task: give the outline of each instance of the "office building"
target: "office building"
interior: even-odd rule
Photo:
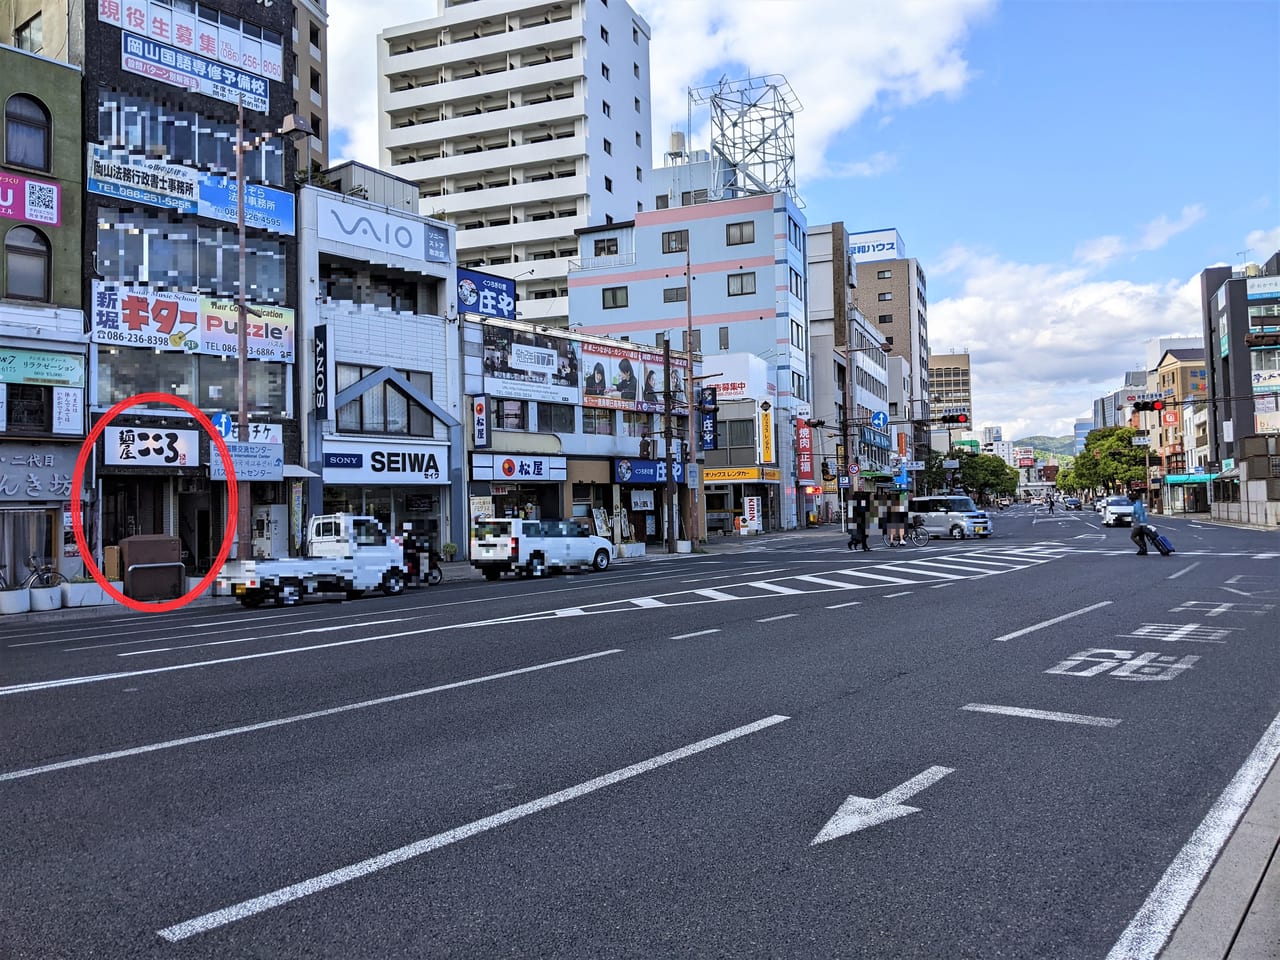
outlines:
[[[560,326],[567,325],[569,261],[579,255],[574,231],[630,218],[653,191],[644,180],[651,166],[649,87],[649,26],[622,0],[474,0],[436,0],[434,16],[382,30],[378,42],[380,167],[419,185],[419,212],[456,225],[459,265],[516,280],[522,320]]]

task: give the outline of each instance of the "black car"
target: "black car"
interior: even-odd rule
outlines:
[[[1076,497],[1066,497],[1063,502],[1065,510],[1082,510],[1082,501]]]

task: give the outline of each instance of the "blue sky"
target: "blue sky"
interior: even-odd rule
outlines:
[[[1215,0],[1101,2],[950,0],[922,3],[843,0],[632,0],[653,29],[651,52],[653,143],[665,144],[672,128],[685,126],[687,86],[757,75],[783,73],[804,108],[796,116],[798,185],[811,224],[842,219],[851,230],[896,227],[928,276],[930,343],[935,353],[968,348],[974,360],[975,423],[1002,426],[1008,439],[1036,433],[1068,435],[1075,417],[1088,415],[1093,397],[1119,387],[1124,370],[1145,366],[1146,342],[1157,336],[1199,335],[1198,273],[1211,264],[1263,261],[1280,247],[1280,60],[1280,2]],[[404,4],[388,0],[330,0],[331,88],[356,94],[333,100],[333,156],[377,163],[373,38],[378,29],[405,20]],[[691,147],[706,147],[706,118],[695,113]]]

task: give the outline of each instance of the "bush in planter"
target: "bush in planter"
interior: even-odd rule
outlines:
[[[458,552],[458,545],[451,542],[446,542],[441,545],[441,552],[447,561],[452,561]]]

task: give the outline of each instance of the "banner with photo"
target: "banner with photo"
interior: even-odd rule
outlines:
[[[663,352],[640,349],[633,346],[585,342],[581,346],[583,377],[583,406],[657,413],[665,412],[666,402],[663,394],[665,369]],[[688,363],[685,358],[672,356],[671,401],[673,415],[688,415],[686,390],[685,380]]]
[[[580,402],[581,392],[577,343],[571,339],[515,330],[495,325],[485,325],[483,341],[483,367],[485,392],[494,397],[576,405]]]
[[[231,357],[238,357],[237,305],[234,299],[209,297],[196,293],[153,290],[148,287],[124,287],[112,282],[93,281],[91,313],[91,340],[96,343],[150,348],[167,352],[181,352]],[[295,321],[293,309],[278,306],[249,303],[256,314],[249,314],[246,330],[249,359],[293,362],[295,351]]]

